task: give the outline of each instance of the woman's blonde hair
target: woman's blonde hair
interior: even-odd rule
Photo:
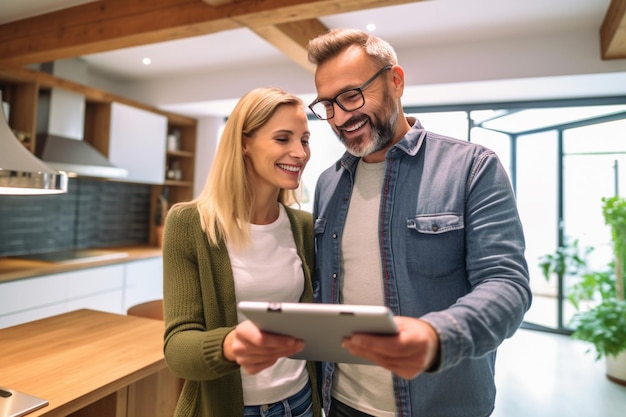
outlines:
[[[200,195],[188,204],[195,204],[199,211],[203,228],[211,244],[217,245],[222,238],[237,248],[245,246],[250,240],[250,223],[251,209],[254,195],[249,182],[243,154],[243,136],[254,136],[258,129],[265,125],[273,115],[278,107],[283,105],[300,106],[304,107],[302,100],[296,96],[278,88],[258,88],[247,93],[239,101],[228,118],[224,129],[204,187]],[[299,204],[299,190],[280,189],[278,201],[286,205]]]

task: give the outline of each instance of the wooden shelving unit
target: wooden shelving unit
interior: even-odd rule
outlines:
[[[14,131],[24,146],[32,152],[34,152],[35,144],[38,92],[38,87],[36,83],[26,83],[13,80],[2,80],[0,77],[0,90],[2,90],[2,100],[8,102],[10,106],[9,121],[9,125]]]
[[[170,168],[175,165],[178,165],[180,170],[180,178],[175,179],[167,178],[165,180],[164,186],[170,187],[170,196],[173,201],[188,201],[193,197],[193,193],[195,150],[196,141],[195,126],[183,125],[179,123],[174,123],[170,120],[168,126],[168,131],[177,130],[180,134],[180,146],[178,150],[168,150],[166,156],[166,167]]]
[[[193,197],[193,193],[195,169],[196,129],[196,124],[194,119],[192,124],[189,119],[179,119],[172,117],[168,119],[168,132],[172,132],[175,128],[180,134],[179,149],[166,151],[166,177],[162,186],[156,186],[152,187],[152,203],[154,220],[153,223],[157,227],[151,228],[150,241],[151,245],[158,245],[162,231],[162,220],[157,218],[160,212],[157,208],[161,196],[164,196],[168,203],[168,208],[179,202],[190,201]],[[175,162],[180,166],[180,179],[173,179],[167,178],[168,167],[170,169]]]
[[[167,152],[164,163],[166,168],[176,161],[180,168],[180,179],[163,178],[163,184],[152,185],[150,244],[157,246],[157,221],[155,214],[160,195],[167,195],[169,207],[176,203],[191,200],[193,196],[197,121],[192,118],[163,111],[152,106],[108,93],[108,92],[55,77],[49,74],[24,68],[0,69],[0,88],[3,100],[8,102],[10,106],[9,124],[27,149],[34,152],[36,146],[37,114],[39,91],[44,89],[63,88],[86,96],[85,129],[84,139],[106,156],[109,154],[109,142],[111,111],[111,103],[117,102],[164,115],[168,118],[168,132],[177,129],[180,133],[180,146],[178,150]]]

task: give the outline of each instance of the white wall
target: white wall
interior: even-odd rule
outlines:
[[[196,151],[195,170],[194,197],[197,197],[203,188],[207,178],[211,163],[214,157],[217,145],[224,121],[224,117],[204,117],[198,119],[197,134]]]
[[[230,100],[239,98],[245,93],[257,87],[279,87],[298,94],[304,94],[313,92],[314,87],[312,74],[290,61],[281,61],[275,65],[255,66],[201,74],[155,81],[147,81],[129,85],[126,91],[142,101],[165,107],[178,104],[219,100]]]

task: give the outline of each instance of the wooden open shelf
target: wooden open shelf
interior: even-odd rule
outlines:
[[[150,244],[157,246],[157,238],[155,213],[160,194],[167,195],[169,206],[179,202],[192,200],[193,194],[195,167],[196,135],[197,120],[185,116],[163,111],[155,107],[119,96],[94,88],[55,77],[49,74],[25,68],[0,69],[0,88],[3,100],[10,104],[9,126],[15,131],[19,132],[19,137],[26,148],[33,152],[36,146],[37,114],[39,91],[54,88],[66,89],[85,96],[86,100],[84,139],[107,157],[109,153],[109,145],[111,110],[111,103],[117,102],[166,116],[168,121],[168,133],[175,129],[180,132],[180,149],[167,152],[164,163],[166,167],[175,161],[180,167],[181,179],[163,179],[163,184],[152,185]]]

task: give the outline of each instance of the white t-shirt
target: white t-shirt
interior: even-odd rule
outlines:
[[[356,172],[355,181],[345,225],[341,248],[342,254],[342,263],[341,302],[345,304],[357,304],[384,305],[384,297],[381,260],[379,244],[379,211],[381,190],[384,177],[385,162],[377,163],[366,163],[361,159]],[[396,409],[393,390],[393,381],[391,372],[381,367],[376,366],[352,364],[337,364],[334,376],[332,396],[351,407],[368,414],[380,417],[395,417]]]
[[[237,301],[269,301],[298,302],[304,289],[304,277],[301,260],[297,253],[289,219],[283,206],[279,205],[279,217],[275,222],[265,225],[251,225],[251,244],[238,252],[227,244],[234,280]],[[277,402],[297,393],[306,385],[308,378],[305,361],[286,358],[281,358],[273,366],[253,375],[248,375],[241,369],[244,405],[259,405]],[[245,318],[240,315],[239,322]]]

